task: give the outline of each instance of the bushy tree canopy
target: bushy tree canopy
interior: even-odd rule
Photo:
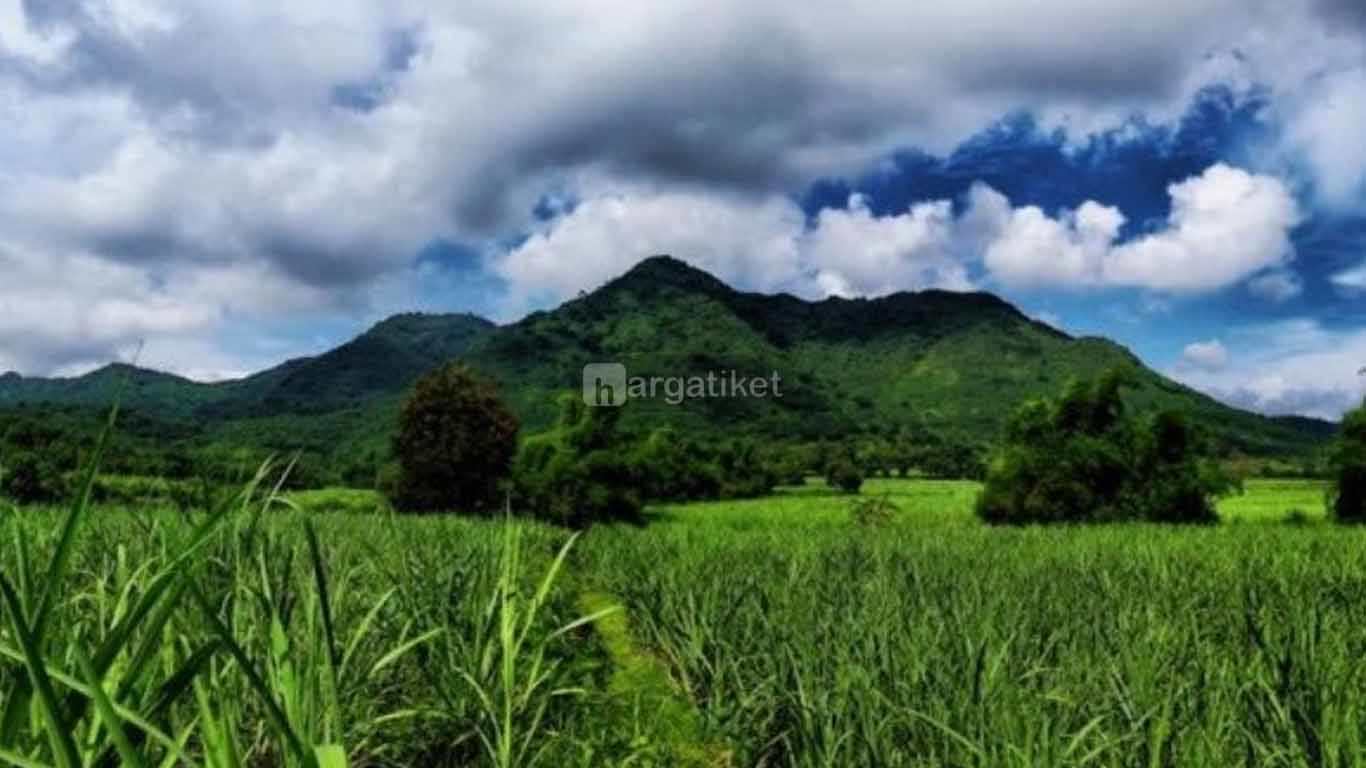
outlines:
[[[860,491],[864,481],[864,476],[856,464],[850,459],[846,457],[837,457],[831,461],[826,470],[826,480],[828,485],[845,493],[856,494]]]
[[[566,395],[560,399],[560,418],[557,426],[551,431],[528,438],[517,454],[514,477],[518,509],[562,525],[581,528],[597,522],[641,520],[644,499],[640,479],[629,460],[617,428],[622,408],[589,408],[577,397]]]
[[[1363,405],[1345,416],[1341,428],[1341,434],[1334,458],[1334,486],[1331,498],[1332,514],[1338,522],[1366,523],[1366,401]]]
[[[495,386],[461,364],[449,364],[421,378],[401,411],[398,430],[393,441],[393,452],[399,467],[391,493],[394,506],[403,511],[455,511],[485,514],[498,508],[500,482],[507,477],[517,448],[518,420],[500,398]]]
[[[51,504],[65,499],[68,490],[64,475],[60,467],[51,457],[37,451],[10,452],[0,464],[0,494],[19,504]]]
[[[1201,444],[1182,414],[1167,412],[1142,420],[1127,415],[1120,392],[1127,376],[1117,369],[1092,382],[1073,382],[1058,401],[1035,400],[1021,406],[1009,423],[1003,445],[989,468],[977,505],[978,516],[991,523],[1041,523],[1137,520],[1204,524],[1217,520],[1212,498],[1228,489],[1229,481],[1202,455]]]

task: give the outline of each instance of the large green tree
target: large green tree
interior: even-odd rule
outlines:
[[[393,451],[398,463],[398,473],[391,494],[395,507],[403,511],[488,513],[498,508],[500,482],[507,477],[517,448],[518,420],[500,398],[496,386],[461,364],[449,364],[419,379],[402,409],[397,433],[393,440]]]
[[[1093,382],[1073,382],[1058,401],[1037,400],[1021,405],[1010,422],[1002,445],[989,468],[977,505],[978,515],[987,522],[1013,524],[1137,520],[1160,522],[1205,523],[1217,521],[1213,498],[1229,488],[1229,481],[1203,453],[1203,445],[1182,414],[1168,411],[1147,419],[1136,419],[1127,414],[1120,391],[1128,378],[1123,370],[1112,370]]]
[[[1331,497],[1332,514],[1339,522],[1366,523],[1366,401],[1362,406],[1350,412],[1344,417],[1341,427],[1341,433],[1334,457],[1334,486]]]
[[[556,428],[526,439],[517,455],[514,474],[518,508],[528,513],[561,525],[583,528],[597,522],[618,521],[640,522],[645,499],[641,489],[644,484],[627,457],[629,446],[616,429],[623,408],[587,407],[578,396],[565,395],[560,398],[560,417]]]

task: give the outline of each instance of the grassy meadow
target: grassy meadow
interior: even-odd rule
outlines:
[[[362,493],[330,492],[272,500],[266,488],[212,513],[116,508],[9,510],[0,519],[0,571],[4,604],[0,633],[0,762],[12,765],[150,765],[941,766],[1358,765],[1366,758],[1366,531],[1323,524],[1323,488],[1307,481],[1254,481],[1220,506],[1225,525],[986,528],[971,515],[975,483],[923,480],[869,480],[862,498],[885,497],[900,509],[885,526],[851,523],[852,500],[814,483],[757,500],[656,507],[648,526],[600,525],[579,537],[539,524],[377,514]]]

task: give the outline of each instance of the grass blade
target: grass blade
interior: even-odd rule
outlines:
[[[0,595],[8,608],[11,619],[11,626],[25,659],[25,665],[32,689],[37,695],[46,728],[48,738],[59,766],[63,768],[79,768],[81,761],[71,733],[63,721],[55,693],[39,648],[26,622],[17,596],[7,578],[0,574]]]
[[[232,656],[247,679],[250,686],[261,700],[269,719],[288,749],[303,765],[312,765],[312,756],[306,750],[302,741],[294,731],[286,715],[246,653],[206,599],[197,589],[192,589],[191,593],[215,633]]]
[[[123,764],[132,768],[143,768],[145,762],[141,754],[135,749],[123,727],[122,719],[117,715],[98,674],[87,655],[76,648],[76,659],[94,701],[96,710],[121,758]]]

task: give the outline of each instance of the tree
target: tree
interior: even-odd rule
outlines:
[[[650,500],[663,501],[682,501],[719,498],[722,493],[722,480],[719,469],[697,443],[666,427],[654,430],[646,439],[638,442],[632,452],[633,474],[639,479],[642,495]]]
[[[622,408],[588,408],[577,396],[565,395],[560,400],[560,417],[555,429],[526,439],[517,455],[513,474],[517,505],[535,516],[569,527],[583,528],[597,522],[616,521],[641,522],[644,500],[641,490],[643,482],[616,431]]]
[[[853,461],[844,457],[840,457],[831,461],[826,472],[826,480],[828,485],[845,493],[854,494],[858,493],[864,481],[864,477]]]
[[[517,448],[518,420],[500,398],[494,385],[460,364],[449,364],[421,378],[401,410],[398,431],[393,441],[393,453],[399,466],[390,501],[402,511],[453,511],[488,514],[498,509],[500,482],[507,477]]]
[[[1158,522],[1206,523],[1218,520],[1211,499],[1230,488],[1230,481],[1208,457],[1204,444],[1179,413],[1161,413],[1147,420],[1136,420],[1126,413],[1120,391],[1128,376],[1117,369],[1092,382],[1073,382],[1058,401],[1036,400],[1021,405],[1008,424],[1004,442],[987,471],[984,487],[977,501],[978,516],[990,523],[1041,523],[1143,520]]]
[[[1331,511],[1335,520],[1344,523],[1366,523],[1366,400],[1361,406],[1345,415],[1340,430],[1340,435],[1332,461],[1334,485],[1330,495]]]
[[[39,453],[27,451],[8,454],[0,466],[0,493],[19,504],[51,504],[62,500],[67,495],[67,485],[61,469],[52,459]]]

